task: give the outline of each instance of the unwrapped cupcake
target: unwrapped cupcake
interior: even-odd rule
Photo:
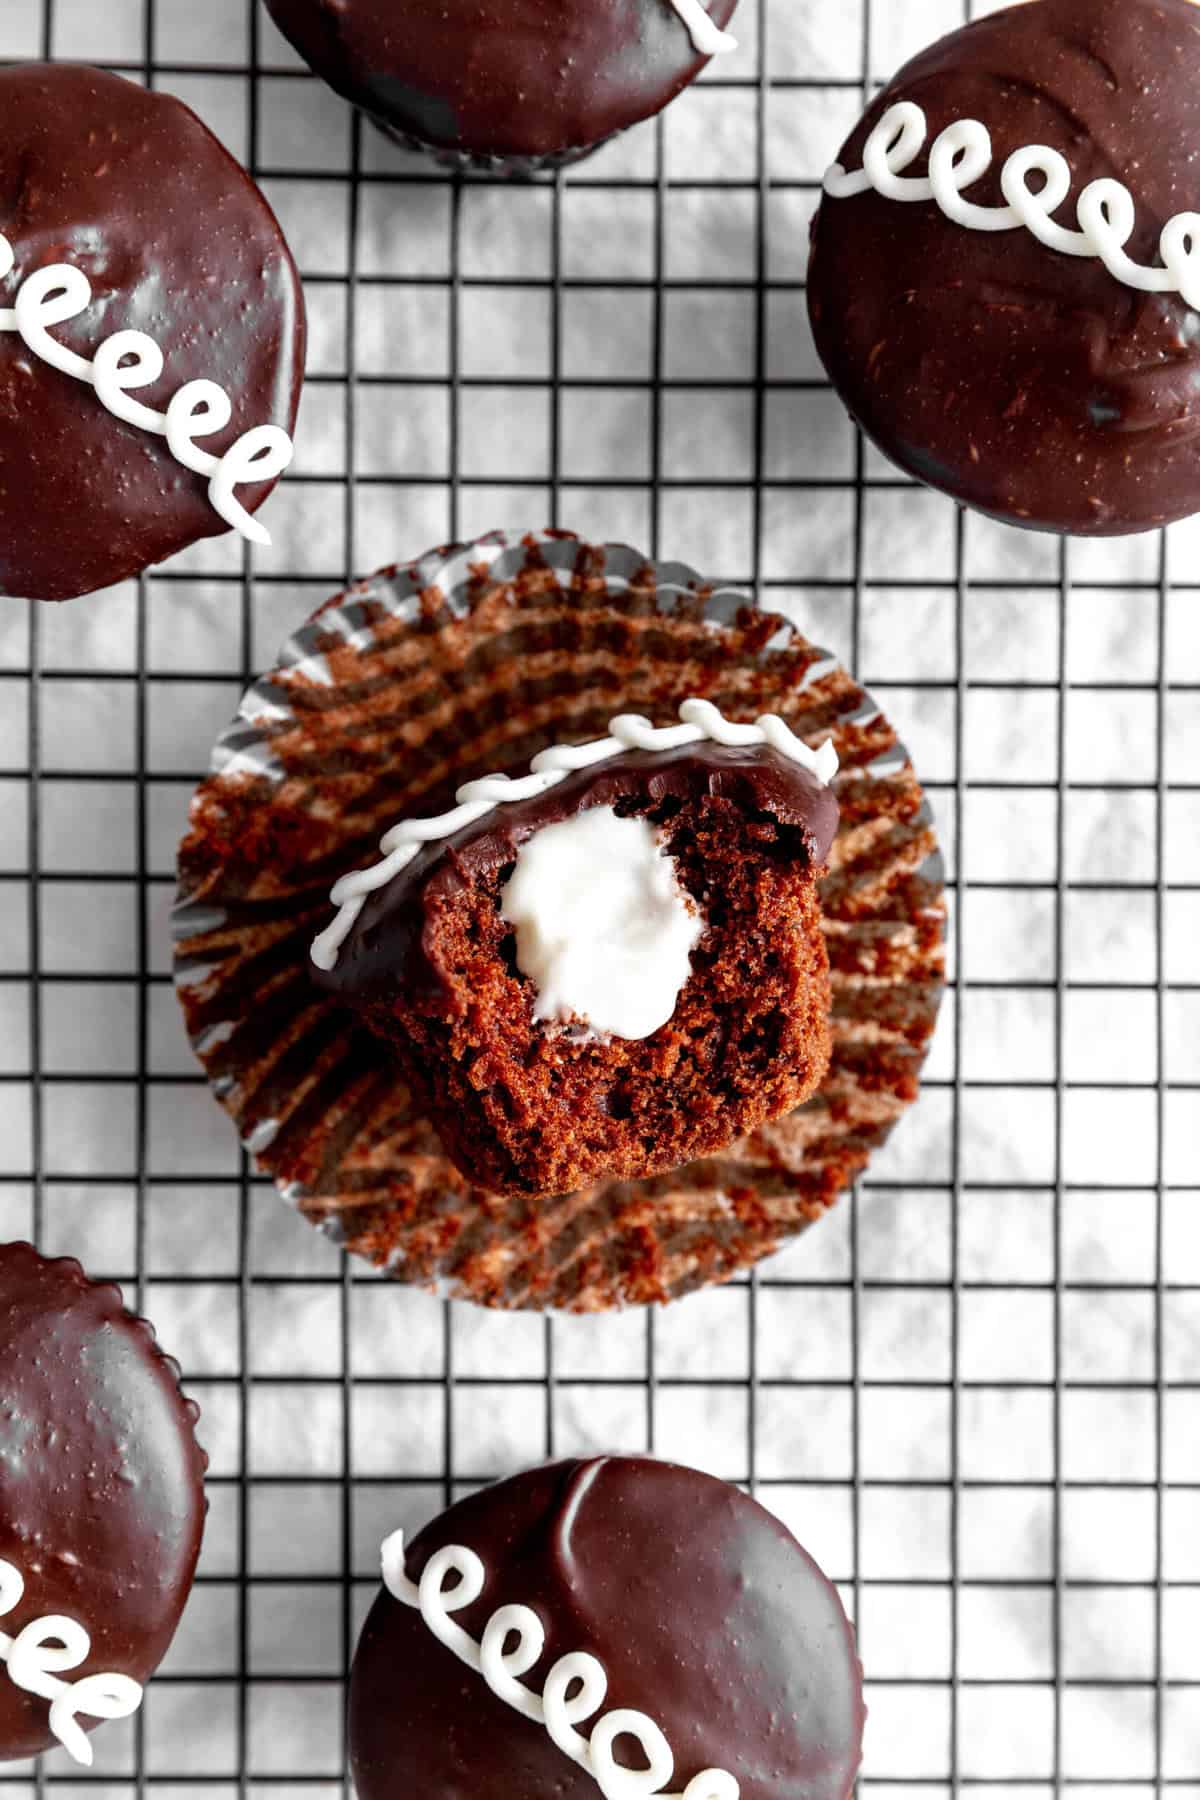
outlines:
[[[320,607],[244,697],[195,798],[181,854],[175,974],[192,1044],[256,1164],[312,1223],[393,1276],[497,1306],[589,1309],[670,1299],[746,1268],[826,1212],[915,1097],[941,994],[944,895],[932,813],[893,726],[842,665],[780,616],[678,564],[551,531],[491,535],[374,575]]]
[[[705,699],[681,705],[679,725],[658,727],[636,714],[613,718],[605,739],[542,751],[524,778],[486,777],[461,787],[454,810],[437,818],[404,820],[383,838],[381,861],[338,882],[338,916],[312,947],[319,978],[393,1048],[463,1174],[498,1193],[563,1193],[603,1176],[636,1180],[715,1152],[808,1099],[827,1072],[830,1048],[830,986],[817,889],[837,827],[833,745],[813,751],[776,716],[736,725]]]
[[[142,1705],[144,1685],[167,1654],[191,1590],[203,1531],[205,1456],[194,1437],[198,1410],[180,1391],[180,1370],[158,1347],[152,1328],[125,1310],[118,1288],[89,1281],[76,1261],[44,1259],[29,1243],[0,1244],[0,1365],[4,1370],[0,1411],[0,1762],[23,1760],[58,1746],[85,1768],[94,1760],[89,1734],[103,1721],[129,1720]]]
[[[87,66],[34,63],[0,71],[0,596],[66,600],[127,580],[202,539],[233,530],[250,543],[271,544],[258,513],[289,464],[305,360],[306,326],[300,278],[280,227],[260,189],[188,107],[171,95]]]
[[[914,477],[1008,523],[1063,533],[1113,536],[1161,526],[1200,510],[1200,177],[1196,151],[1197,84],[1200,80],[1200,9],[1190,0],[1026,0],[975,20],[920,52],[878,96],[829,169],[814,226],[807,293],[816,347],[842,400],[885,455]]]
[[[348,1728],[353,1775],[360,1800],[398,1800],[421,1793],[478,1800],[847,1800],[860,1766],[865,1716],[862,1676],[854,1635],[835,1588],[783,1524],[747,1495],[705,1474],[643,1457],[599,1457],[536,1468],[470,1496],[433,1521],[409,1546],[399,1531],[382,1548],[383,1586],[362,1632],[352,1671]]]

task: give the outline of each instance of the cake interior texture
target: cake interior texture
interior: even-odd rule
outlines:
[[[578,1023],[535,1023],[535,990],[517,966],[515,935],[501,914],[501,894],[514,860],[445,853],[419,892],[420,974],[383,989],[377,982],[356,997],[367,1021],[396,1051],[410,1080],[424,1097],[450,1154],[472,1181],[501,1193],[567,1193],[604,1173],[623,1179],[642,1177],[712,1153],[809,1098],[826,1073],[830,1052],[830,980],[809,838],[802,827],[724,793],[711,793],[700,772],[683,792],[621,796],[613,809],[622,817],[643,817],[658,830],[682,889],[703,916],[704,931],[692,953],[692,970],[669,1022],[643,1041],[598,1035]]]

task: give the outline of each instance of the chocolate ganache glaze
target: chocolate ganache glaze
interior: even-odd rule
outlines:
[[[25,1591],[20,1605],[0,1622],[0,1629],[14,1637],[33,1621],[60,1614],[82,1625],[92,1640],[88,1661],[62,1676],[68,1683],[87,1673],[118,1673],[144,1683],[169,1648],[191,1586],[202,1535],[204,1455],[194,1437],[197,1408],[180,1394],[178,1368],[159,1351],[152,1329],[126,1311],[116,1287],[89,1283],[76,1262],[44,1259],[26,1243],[0,1246],[0,1556],[23,1576]],[[47,1700],[19,1689],[0,1660],[0,1761],[30,1757],[53,1745]]]
[[[663,109],[707,63],[670,0],[266,0],[278,26],[319,75],[388,131],[423,147],[509,161],[565,160]],[[714,24],[726,26],[738,0],[705,0]]]
[[[1200,317],[1177,292],[1143,293],[1119,280],[1100,259],[1051,249],[1025,228],[985,231],[954,222],[933,202],[905,203],[870,192],[822,201],[814,226],[808,299],[818,350],[845,403],[884,452],[910,473],[983,511],[1023,525],[1071,533],[1116,534],[1156,526],[1200,509]],[[912,60],[879,96],[837,160],[857,171],[870,130],[897,101],[914,102],[928,118],[928,142],[905,176],[928,174],[928,144],[955,121],[979,120],[991,134],[994,161],[964,197],[979,206],[1004,205],[999,176],[1008,157],[1028,145],[1048,145],[1069,163],[1072,188],[1053,219],[1074,230],[1080,193],[1097,178],[1116,179],[1129,190],[1136,220],[1125,253],[1140,264],[1161,268],[1159,233],[1175,214],[1200,211],[1200,9],[1189,0],[1029,0],[958,30]]]
[[[767,813],[802,832],[814,869],[825,863],[837,829],[839,811],[835,791],[801,765],[768,748],[744,748],[702,743],[676,750],[628,753],[570,776],[536,798],[501,806],[477,822],[423,847],[396,877],[368,897],[331,971],[312,968],[317,983],[334,993],[388,992],[399,984],[418,987],[437,983],[437,973],[422,951],[426,911],[430,900],[512,864],[521,846],[538,831],[597,805],[620,808],[633,802],[641,813],[670,799],[687,800],[707,794],[732,800],[749,811]]]
[[[415,1581],[435,1551],[450,1544],[465,1546],[481,1559],[487,1576],[481,1596],[455,1618],[478,1642],[490,1617],[505,1604],[531,1608],[546,1629],[545,1653],[522,1680],[538,1695],[555,1660],[577,1650],[598,1658],[609,1680],[602,1710],[631,1709],[650,1716],[674,1752],[673,1794],[706,1769],[723,1769],[739,1783],[741,1800],[844,1800],[860,1762],[864,1715],[861,1676],[852,1633],[836,1592],[782,1524],[746,1495],[710,1477],[640,1457],[559,1463],[517,1477],[464,1500],[425,1529],[407,1551],[407,1573]],[[422,1616],[383,1591],[367,1619],[351,1674],[350,1733],[353,1774],[361,1800],[405,1800],[418,1793],[459,1800],[598,1800],[596,1780],[554,1744],[544,1727],[521,1716],[433,1637]],[[594,1730],[595,1717],[577,1727],[586,1736]]]
[[[233,408],[229,426],[201,442],[218,457],[252,427],[294,425],[304,363],[304,313],[299,278],[277,222],[258,187],[183,103],[99,70],[82,66],[34,64],[0,70],[0,231],[11,246],[16,267],[0,284],[0,309],[11,309],[23,279],[49,264],[69,264],[88,277],[93,299],[81,314],[53,327],[52,337],[89,360],[107,337],[126,329],[146,333],[163,351],[164,372],[136,398],[161,413],[184,383],[205,378],[225,389]],[[34,355],[16,330],[0,330],[0,593],[40,599],[67,599],[128,578],[190,544],[230,528],[210,502],[207,480],[177,461],[165,439],[113,415],[86,383]],[[251,513],[263,504],[273,482],[240,486],[236,498]]]

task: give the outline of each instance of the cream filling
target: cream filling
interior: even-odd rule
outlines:
[[[520,849],[513,874],[501,892],[501,916],[516,929],[517,965],[537,989],[534,1017],[541,1022],[583,1022],[595,1033],[633,1040],[646,1039],[671,1019],[691,969],[690,955],[703,933],[704,922],[681,887],[675,863],[646,819],[619,816],[611,807],[597,806],[538,830]]]

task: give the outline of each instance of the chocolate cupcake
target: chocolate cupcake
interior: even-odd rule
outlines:
[[[25,1759],[59,1744],[84,1766],[93,1762],[87,1735],[100,1721],[127,1718],[142,1704],[142,1686],[166,1655],[192,1585],[203,1529],[205,1456],[195,1441],[196,1407],[180,1394],[178,1367],[159,1351],[151,1327],[125,1311],[118,1288],[90,1283],[75,1261],[47,1261],[27,1244],[0,1246],[0,1364],[4,1372],[0,1419],[0,1760]]]
[[[288,463],[304,365],[305,325],[299,278],[278,224],[260,190],[191,111],[178,100],[93,68],[32,63],[0,71],[0,468],[0,595],[65,600],[130,578],[198,540],[233,529],[255,543],[271,541],[256,515]]]
[[[387,1800],[417,1792],[485,1800],[589,1800],[670,1794],[691,1800],[846,1800],[860,1764],[865,1712],[854,1637],[836,1591],[782,1523],[741,1492],[713,1478],[644,1457],[559,1463],[521,1475],[463,1500],[425,1529],[407,1549],[399,1532],[382,1546],[384,1587],[367,1619],[352,1667],[349,1746],[359,1800]]]
[[[312,1222],[392,1275],[496,1306],[589,1309],[672,1298],[746,1268],[825,1213],[915,1098],[942,988],[943,876],[929,806],[892,725],[838,662],[739,591],[714,589],[681,564],[654,564],[624,545],[589,546],[560,531],[516,537],[500,533],[380,574],[327,604],[286,646],[277,665],[251,689],[217,748],[180,851],[175,976],[193,1046],[258,1166]],[[816,894],[791,906],[789,929],[819,957],[800,916],[817,899],[832,988],[830,1067],[807,1103],[717,1151],[650,1178],[598,1180],[554,1199],[506,1196],[465,1177],[447,1154],[422,1096],[364,1023],[362,1011],[313,982],[311,943],[330,925],[329,889],[343,875],[378,863],[380,838],[400,820],[438,817],[467,782],[527,766],[553,746],[600,739],[621,712],[664,722],[696,696],[742,726],[772,714],[808,746],[840,760],[834,793],[841,817]],[[813,963],[811,1060],[817,1061],[824,985]],[[828,826],[810,817],[812,840],[798,884],[815,871]],[[748,818],[748,788],[734,810]]]
[[[1190,0],[1029,0],[957,30],[909,63],[874,102],[830,171],[814,228],[808,293],[817,348],[846,405],[885,454],[917,478],[982,511],[1018,525],[1078,534],[1121,534],[1163,525],[1200,509],[1200,204],[1195,95],[1200,75],[1200,12]]]
[[[612,136],[660,111],[699,75],[709,58],[737,47],[725,30],[738,0],[499,0],[411,0],[401,9],[391,0],[266,0],[276,24],[315,71],[400,143],[432,153],[450,167],[477,167],[500,173],[525,174],[575,161]]]
[[[382,839],[382,860],[336,884],[334,921],[312,946],[318,979],[394,1049],[460,1172],[497,1193],[541,1195],[572,1191],[600,1178],[640,1179],[710,1154],[808,1100],[829,1068],[831,990],[816,887],[837,828],[836,751],[814,752],[777,717],[735,726],[706,700],[682,704],[679,726],[659,728],[636,715],[613,719],[606,739],[541,752],[524,778],[488,777],[462,787],[447,815],[403,821]]]

